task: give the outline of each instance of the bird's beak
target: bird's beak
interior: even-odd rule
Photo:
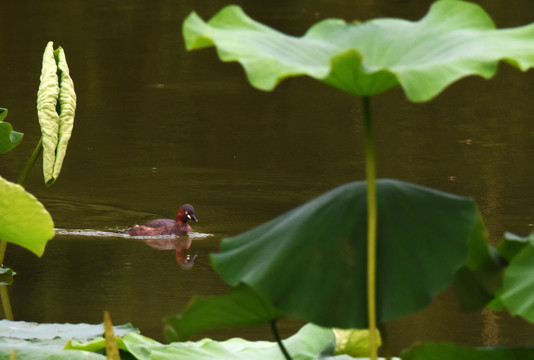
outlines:
[[[199,222],[198,221],[194,214],[187,214],[187,216],[190,220],[194,220],[195,222]]]

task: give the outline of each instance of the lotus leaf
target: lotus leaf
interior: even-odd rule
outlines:
[[[42,133],[43,149],[43,173],[46,185],[50,185],[54,183],[60,173],[68,142],[72,132],[76,102],[76,95],[63,50],[59,48],[54,53],[53,42],[49,42],[46,47],[43,56],[42,69],[37,100],[38,115]]]
[[[8,123],[3,121],[7,114],[7,109],[0,108],[0,153],[5,153],[9,151],[20,143],[24,134],[13,130],[12,126]]]
[[[206,23],[195,13],[191,13],[182,26],[187,50],[216,46],[220,59],[224,61],[238,61],[244,68],[251,84],[258,89],[269,91],[285,78],[306,75],[352,94],[363,96],[375,95],[400,85],[410,100],[418,102],[432,99],[451,83],[470,75],[479,75],[488,79],[496,73],[498,62],[502,60],[524,71],[534,65],[534,25],[505,29],[496,29],[491,19],[480,6],[468,2],[448,0],[434,2],[427,14],[421,20],[413,22],[400,19],[384,18],[361,23],[350,23],[337,19],[324,20],[311,27],[303,37],[288,36],[251,19],[237,6],[226,6]]]
[[[41,128],[43,143],[43,172],[46,183],[53,178],[53,167],[55,162],[56,150],[58,141],[59,123],[59,116],[56,110],[57,102],[59,94],[59,81],[57,73],[57,66],[54,56],[53,43],[49,42],[46,47],[43,56],[40,84],[37,97],[37,104],[38,116]]]
[[[0,359],[12,359],[12,351],[16,351],[16,359],[22,360],[51,359],[106,359],[106,356],[92,352],[101,350],[105,345],[105,341],[101,336],[104,331],[104,325],[76,324],[41,324],[19,321],[0,320]],[[113,327],[115,333],[121,336],[138,331],[129,324]],[[70,343],[79,344],[82,340],[91,345],[76,347]],[[80,340],[71,340],[75,338]]]
[[[354,182],[339,187],[273,220],[245,233],[222,241],[220,253],[212,255],[212,263],[224,279],[233,287],[242,281],[286,314],[327,327],[354,328],[367,328],[366,269],[367,223],[366,182]],[[472,199],[456,196],[416,185],[394,180],[380,179],[377,183],[378,205],[378,235],[377,263],[378,268],[377,301],[379,322],[390,321],[417,311],[430,303],[431,299],[448,285],[457,271],[466,264],[474,267],[486,257],[474,253],[478,251],[486,252],[484,233],[477,208]]]
[[[167,340],[172,341],[184,341],[192,334],[204,330],[225,327],[242,327],[263,325],[284,316],[281,312],[277,310],[267,301],[252,291],[247,285],[240,284],[228,294],[205,299],[201,298],[193,298],[188,305],[186,309],[181,315],[167,319],[168,325],[165,332]]]
[[[43,323],[40,324],[32,322],[0,320],[0,336],[14,339],[29,340],[39,340],[62,339],[64,345],[69,339],[74,338],[86,341],[102,336],[104,332],[104,328],[103,324],[93,325],[95,324],[65,324]],[[114,333],[118,336],[123,336],[130,333],[139,331],[130,324],[126,324],[113,327]]]
[[[206,359],[280,359],[284,359],[276,342],[258,341],[249,341],[237,338],[220,342],[209,339],[205,339],[195,342],[177,342],[166,345],[161,344],[136,334],[130,334],[124,337],[124,344],[130,352],[138,359],[173,359],[180,358],[201,360]],[[294,359],[344,359],[340,357],[329,356],[328,354],[333,354],[335,343],[334,335],[331,329],[327,329],[311,324],[307,324],[294,335],[283,341],[289,353],[294,355]],[[351,357],[344,357],[345,360]]]
[[[534,232],[527,237],[523,237],[510,233],[505,233],[504,238],[498,245],[497,249],[500,255],[504,257],[508,262],[512,261],[515,256],[529,244],[534,246]]]
[[[351,329],[332,329],[335,335],[336,341],[335,354],[346,354],[355,357],[360,357],[369,356],[370,351],[369,348],[369,330]],[[382,345],[381,344],[379,333],[377,333],[378,340],[378,346]]]
[[[70,77],[69,70],[66,60],[65,54],[63,49],[60,47],[54,51],[57,64],[58,74],[60,81],[59,85],[60,89],[58,97],[59,107],[60,111],[58,121],[58,139],[56,160],[54,166],[53,175],[53,179],[57,179],[59,175],[67,149],[68,142],[71,136],[73,128],[76,105],[76,94],[74,90],[74,84],[72,78]]]
[[[0,177],[0,239],[9,242],[14,243],[27,249],[39,256],[43,254],[47,241],[51,239],[54,235],[54,225],[51,217],[42,204],[32,195],[24,190],[22,186],[10,182]]]
[[[519,315],[531,322],[534,322],[534,298],[532,295],[532,289],[534,286],[534,268],[532,265],[534,262],[534,248],[531,244],[527,244],[512,260],[504,273],[503,285],[502,290],[499,294],[499,301],[495,307],[500,306],[504,306],[513,315]]]

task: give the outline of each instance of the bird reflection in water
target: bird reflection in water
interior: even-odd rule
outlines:
[[[189,249],[192,242],[192,238],[188,237],[180,237],[176,238],[154,238],[146,239],[145,243],[155,249],[160,250],[176,250],[176,259],[182,268],[187,270],[192,268],[197,255],[193,255],[187,254],[187,250]]]

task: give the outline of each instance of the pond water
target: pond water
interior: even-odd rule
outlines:
[[[109,311],[115,324],[131,322],[146,335],[162,340],[163,318],[180,312],[193,296],[223,294],[229,289],[209,264],[209,253],[217,250],[221,238],[248,230],[338,185],[364,177],[361,111],[359,99],[303,77],[285,81],[271,94],[250,88],[239,65],[220,63],[213,50],[186,53],[181,34],[181,21],[194,9],[205,19],[230,1],[112,1],[62,2],[1,2],[0,7],[3,29],[0,33],[1,106],[10,109],[6,120],[25,135],[22,145],[0,159],[0,174],[14,181],[39,138],[35,105],[42,53],[49,39],[65,49],[78,97],[75,127],[60,178],[50,189],[44,186],[38,165],[27,181],[26,188],[40,199],[50,211],[59,230],[40,259],[22,249],[9,245],[5,263],[18,272],[10,293],[16,319],[39,322],[100,323],[104,309]],[[529,165],[534,153],[533,97],[534,72],[524,74],[504,64],[491,82],[473,77],[458,82],[430,103],[410,104],[398,89],[372,99],[379,176],[396,178],[475,198],[482,212],[492,244],[497,242],[505,230],[525,235],[533,229],[534,168]],[[453,341],[466,345],[531,343],[534,327],[502,313],[460,314],[448,290],[427,309],[390,325],[392,347],[396,352],[417,340]],[[297,36],[318,20],[338,16],[348,20],[390,16],[418,19],[427,11],[429,1],[336,1],[322,2],[285,1],[253,2],[238,1],[252,17]],[[188,253],[197,257],[190,271],[178,266],[175,250],[159,250],[141,240],[120,235],[126,228],[153,218],[172,217],[182,203],[194,204],[199,221]],[[534,22],[534,3],[522,0],[510,8],[498,1],[479,1],[502,28]],[[223,339],[229,336],[271,339],[268,328],[211,331],[197,335]],[[281,325],[283,335],[292,334],[301,323],[290,319]]]

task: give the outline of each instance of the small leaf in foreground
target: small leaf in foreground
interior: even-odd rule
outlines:
[[[39,256],[43,254],[47,241],[54,237],[54,225],[51,216],[40,202],[32,195],[24,190],[22,186],[10,182],[0,177],[0,239],[24,247]]]

